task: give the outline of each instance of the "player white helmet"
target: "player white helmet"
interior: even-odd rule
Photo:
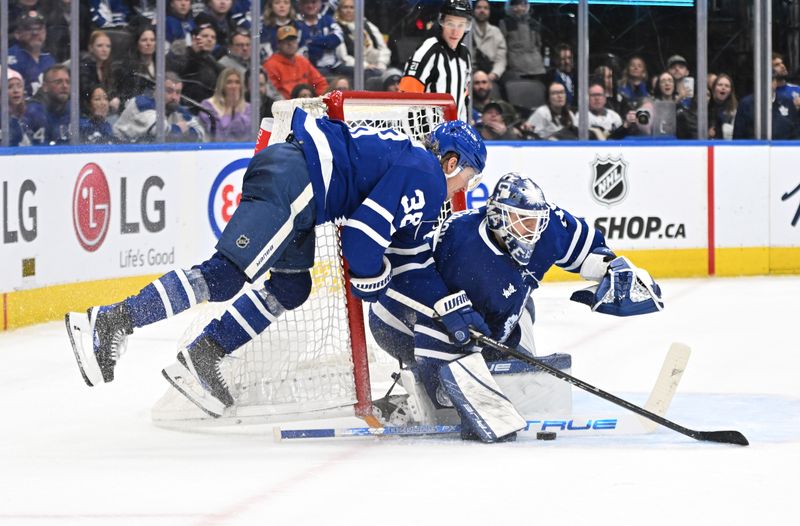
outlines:
[[[523,266],[528,264],[532,256],[535,244],[548,226],[550,209],[540,187],[531,180],[515,172],[511,172],[502,176],[487,203],[487,219],[489,228],[504,245],[513,259]]]

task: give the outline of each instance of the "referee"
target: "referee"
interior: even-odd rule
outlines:
[[[456,103],[459,119],[468,122],[467,112],[471,75],[471,61],[469,49],[462,42],[465,33],[470,29],[472,20],[472,6],[469,0],[445,0],[440,12],[439,22],[441,29],[440,35],[426,39],[406,63],[404,75],[399,84],[400,91],[411,92],[449,93]]]

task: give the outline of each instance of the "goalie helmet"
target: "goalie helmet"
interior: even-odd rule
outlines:
[[[531,180],[511,171],[502,176],[487,203],[487,220],[489,228],[505,246],[512,258],[523,266],[528,264],[532,256],[535,244],[549,224],[550,208],[540,187]]]
[[[477,184],[478,177],[484,169],[487,155],[487,150],[482,138],[470,124],[460,120],[440,123],[431,133],[428,141],[430,149],[441,159],[448,153],[454,153],[458,155],[458,168],[471,167],[475,170],[475,177],[471,183],[470,188]]]

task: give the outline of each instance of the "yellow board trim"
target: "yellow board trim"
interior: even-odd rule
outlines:
[[[72,311],[82,311],[94,305],[101,305],[119,301],[130,295],[134,294],[160,275],[142,276],[68,284],[4,293],[5,318],[5,328],[10,329],[47,321],[62,319],[65,313]]]

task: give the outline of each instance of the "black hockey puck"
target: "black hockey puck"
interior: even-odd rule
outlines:
[[[542,432],[537,432],[536,436],[537,440],[555,440],[557,435],[556,432],[540,431]]]

